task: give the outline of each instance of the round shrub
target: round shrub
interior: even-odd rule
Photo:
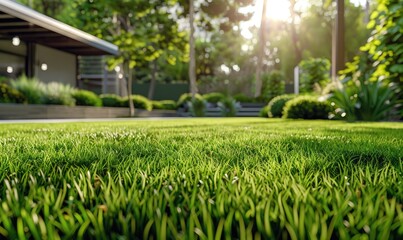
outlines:
[[[153,107],[153,109],[171,110],[176,110],[176,102],[172,100],[163,100],[159,101],[152,101]]]
[[[0,103],[25,103],[26,101],[26,100],[25,96],[15,89],[8,85],[3,83],[0,83]]]
[[[229,98],[224,98],[222,101],[218,102],[218,106],[220,109],[223,117],[234,117],[240,107],[239,103],[237,102],[232,98],[228,97]]]
[[[214,93],[208,93],[203,95],[203,99],[208,102],[211,103],[217,103],[224,100],[225,98],[226,100],[226,96],[224,94],[216,92],[212,92]]]
[[[79,106],[102,106],[102,102],[100,98],[94,93],[90,91],[84,90],[78,90],[74,92],[72,96],[76,101],[76,105]]]
[[[281,95],[274,98],[268,103],[268,116],[272,118],[275,117],[282,117],[283,109],[286,103],[287,102],[292,99],[295,98],[295,95],[289,94],[285,94],[287,95]]]
[[[107,107],[123,107],[123,103],[122,105],[123,100],[120,96],[113,94],[102,94],[99,96],[102,102],[102,106]]]
[[[147,98],[143,96],[139,95],[131,95],[131,99],[133,100],[134,107],[138,109],[143,109],[149,111],[151,111],[153,107],[152,102]],[[129,99],[128,97],[124,97],[122,103],[123,106],[125,107],[129,107]]]
[[[192,96],[191,93],[185,93],[181,95],[178,100],[176,105],[177,105],[178,108],[185,107],[186,107],[187,102],[191,101],[192,100]],[[201,98],[201,95],[196,93],[195,98]]]
[[[269,116],[269,106],[267,105],[261,109],[259,113],[259,117],[268,118]]]
[[[331,112],[331,106],[328,102],[324,101],[318,101],[317,97],[309,96],[299,96],[287,102],[284,108],[283,118],[302,119],[328,119],[329,112]]]

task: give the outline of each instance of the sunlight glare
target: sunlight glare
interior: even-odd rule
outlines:
[[[289,6],[290,6],[289,1],[279,0],[267,0],[267,4],[266,15],[267,18],[275,20],[286,20],[290,17]]]
[[[279,20],[283,21],[287,20],[290,16],[289,9],[289,1],[281,0],[266,0],[267,1],[266,6],[266,18],[270,20]],[[263,6],[263,2],[264,0],[256,0],[256,3],[254,7],[254,14],[251,20],[252,20],[254,25],[256,26],[260,26],[261,18],[261,14]]]

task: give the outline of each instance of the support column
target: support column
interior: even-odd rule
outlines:
[[[33,78],[35,75],[35,71],[36,45],[33,43],[29,42],[27,43],[26,44],[26,54],[25,69],[25,73],[28,78]]]

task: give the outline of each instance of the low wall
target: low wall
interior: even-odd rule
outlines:
[[[78,106],[72,107],[57,105],[38,105],[16,104],[0,104],[0,119],[57,119],[80,118],[104,118],[129,117],[129,109],[127,108],[96,107]]]
[[[150,111],[140,109],[136,109],[135,112],[135,117],[179,117],[179,116],[176,110],[160,110],[158,109]]]

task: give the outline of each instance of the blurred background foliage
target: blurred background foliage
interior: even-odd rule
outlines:
[[[279,95],[292,92],[292,87],[295,67],[300,66],[301,93],[330,94],[353,86],[361,88],[359,82],[380,82],[374,86],[389,86],[392,92],[386,103],[394,102],[393,110],[401,113],[403,73],[403,27],[402,0],[345,0],[345,51],[346,69],[340,73],[340,82],[331,83],[329,75],[332,50],[332,34],[336,11],[336,0],[288,0],[284,2],[288,7],[281,18],[268,14],[264,30],[265,42],[263,49],[262,92],[258,100],[266,102]],[[113,65],[124,63],[130,68],[135,83],[181,83],[189,82],[188,72],[189,52],[189,1],[183,0],[150,1],[140,0],[119,0],[115,1],[103,0],[18,0],[39,11],[118,45],[122,54],[111,61]],[[196,45],[196,79],[199,93],[220,92],[227,95],[240,96],[245,99],[254,95],[255,75],[257,66],[259,23],[258,17],[260,0],[216,0],[208,1],[194,0],[195,9]],[[268,9],[276,7],[277,1],[267,0]],[[153,99],[152,88],[147,97]],[[347,110],[348,106],[338,106]],[[349,92],[359,91],[350,89]]]

